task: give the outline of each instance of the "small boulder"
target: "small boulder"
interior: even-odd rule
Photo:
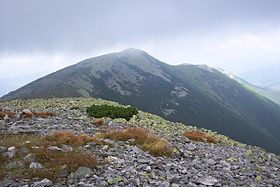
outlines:
[[[43,167],[40,163],[36,162],[32,162],[29,167],[31,169],[42,169]]]
[[[45,178],[42,180],[37,182],[33,182],[35,183],[31,186],[34,187],[48,187],[53,186],[53,182],[50,180],[46,178]]]
[[[71,146],[63,144],[61,147],[61,149],[65,152],[72,152],[73,150],[73,148]]]
[[[55,151],[61,151],[62,153],[63,149],[56,146],[48,146],[48,150]]]
[[[29,154],[24,157],[24,161],[31,162],[35,162],[35,155],[31,153]]]
[[[3,153],[7,151],[7,148],[3,146],[0,146],[0,153]]]
[[[16,151],[16,149],[14,145],[13,147],[9,147],[7,150],[7,152],[3,153],[3,155],[10,159],[14,157],[15,157]]]
[[[9,116],[7,115],[9,114],[6,114],[3,119],[5,124],[8,124],[11,120]]]
[[[0,130],[3,129],[5,129],[6,128],[4,120],[0,120]]]
[[[198,180],[198,183],[209,186],[211,186],[215,185],[218,181],[217,179],[211,176],[207,176],[207,177],[202,178]]]
[[[93,174],[93,172],[90,168],[84,167],[79,167],[78,170],[73,173],[73,178],[84,178],[88,176]]]
[[[103,151],[107,151],[109,148],[109,146],[108,145],[104,145],[101,150]]]

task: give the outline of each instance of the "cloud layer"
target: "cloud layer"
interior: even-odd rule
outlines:
[[[163,61],[172,64],[182,63],[207,64],[224,68],[238,74],[249,69],[280,63],[280,2],[276,0],[236,0],[232,1],[218,0],[207,1],[203,0],[143,0],[139,1],[121,0],[105,0],[101,1],[93,0],[59,0],[38,1],[34,0],[2,0],[0,4],[0,66],[0,79],[43,72],[48,73],[77,62],[86,58],[110,52],[118,51],[131,47],[142,49],[148,52]]]

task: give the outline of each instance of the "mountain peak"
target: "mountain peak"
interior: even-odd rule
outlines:
[[[152,56],[150,55],[146,52],[144,50],[133,48],[127,48],[127,49],[120,51],[119,54],[127,56],[146,56],[144,55]]]
[[[147,53],[144,51],[139,49],[133,48],[128,48],[120,52],[123,53]]]

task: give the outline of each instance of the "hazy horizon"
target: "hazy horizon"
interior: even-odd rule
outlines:
[[[279,10],[280,2],[276,0],[237,0],[233,1],[219,0],[206,1],[202,0],[178,0],[130,1],[126,0],[120,1],[107,0],[103,1],[52,0],[48,1],[24,0],[2,0],[0,4],[0,22],[1,26],[0,33],[0,79],[1,83],[0,96],[37,78],[78,62],[84,59],[108,53],[120,51],[131,47],[143,50],[162,61],[172,65],[184,63],[199,64],[204,64],[225,69],[237,75],[250,70],[265,68],[271,66],[280,66],[280,14]]]

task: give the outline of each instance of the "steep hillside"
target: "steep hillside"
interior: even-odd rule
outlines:
[[[124,51],[101,56],[85,60],[75,65],[65,68],[47,76],[41,78],[3,97],[3,99],[30,98],[63,97],[96,97],[119,102],[123,104],[130,104],[146,111],[160,115],[167,119],[179,122],[183,122],[195,125],[216,131],[229,136],[234,139],[253,145],[258,145],[270,151],[280,153],[280,107],[269,100],[253,92],[216,70],[205,66],[184,65],[174,66],[168,65],[156,59],[143,51],[134,49],[128,49]]]

